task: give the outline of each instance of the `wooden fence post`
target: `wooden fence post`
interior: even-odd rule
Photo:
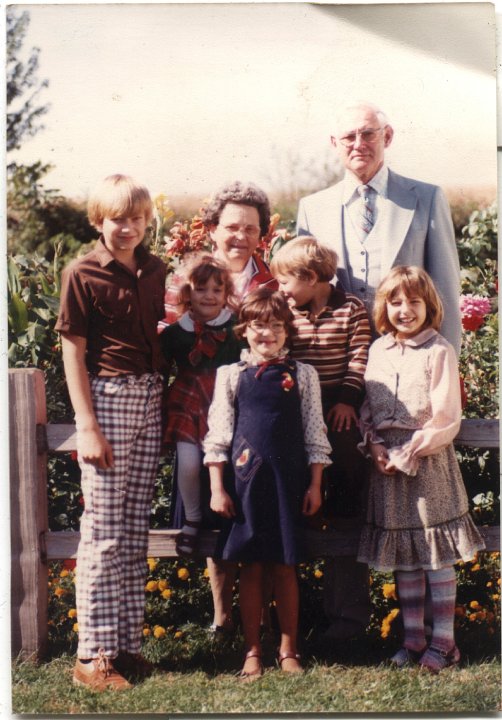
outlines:
[[[48,528],[47,499],[47,454],[45,444],[46,407],[44,377],[42,370],[31,369],[9,370],[10,476],[11,545],[11,614],[12,656],[37,659],[46,652],[47,638],[48,573],[44,539]]]

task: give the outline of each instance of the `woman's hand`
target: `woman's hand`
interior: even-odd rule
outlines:
[[[235,507],[231,498],[225,491],[215,491],[211,493],[210,506],[211,510],[224,517],[230,519],[236,516]]]
[[[378,471],[379,472],[385,475],[393,475],[397,472],[395,466],[390,463],[387,448],[382,444],[372,444],[370,450],[373,461]]]

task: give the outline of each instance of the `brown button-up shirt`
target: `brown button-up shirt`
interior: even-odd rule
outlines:
[[[86,364],[90,373],[103,376],[113,376],[127,374],[139,375],[160,370],[163,364],[157,332],[157,323],[163,317],[166,270],[165,264],[141,246],[135,250],[138,268],[135,274],[115,259],[100,237],[94,249],[86,255],[71,262],[63,272],[60,308],[56,329],[63,334],[75,335],[87,338]]]

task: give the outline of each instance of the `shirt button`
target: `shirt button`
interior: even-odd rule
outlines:
[[[364,293],[366,289],[365,287],[361,287],[360,289],[361,290],[359,291]]]

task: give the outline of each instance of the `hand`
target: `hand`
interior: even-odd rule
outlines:
[[[212,492],[211,496],[210,505],[211,510],[224,517],[229,518],[235,517],[236,513],[234,504],[230,496],[225,491],[220,491],[216,492]]]
[[[372,458],[378,471],[383,474],[388,475],[393,475],[397,472],[395,466],[390,463],[387,448],[382,444],[372,444],[370,450]]]
[[[358,418],[355,410],[352,406],[345,403],[337,403],[328,411],[327,416],[328,423],[330,424],[331,429],[339,432],[343,430],[350,430],[352,423],[357,424]]]
[[[78,453],[83,461],[94,465],[101,469],[110,469],[114,467],[114,461],[112,447],[99,428],[78,430],[77,434],[78,440]]]
[[[322,501],[320,488],[317,486],[309,486],[309,487],[304,496],[302,509],[302,513],[307,516],[314,515],[318,511],[321,506]]]

